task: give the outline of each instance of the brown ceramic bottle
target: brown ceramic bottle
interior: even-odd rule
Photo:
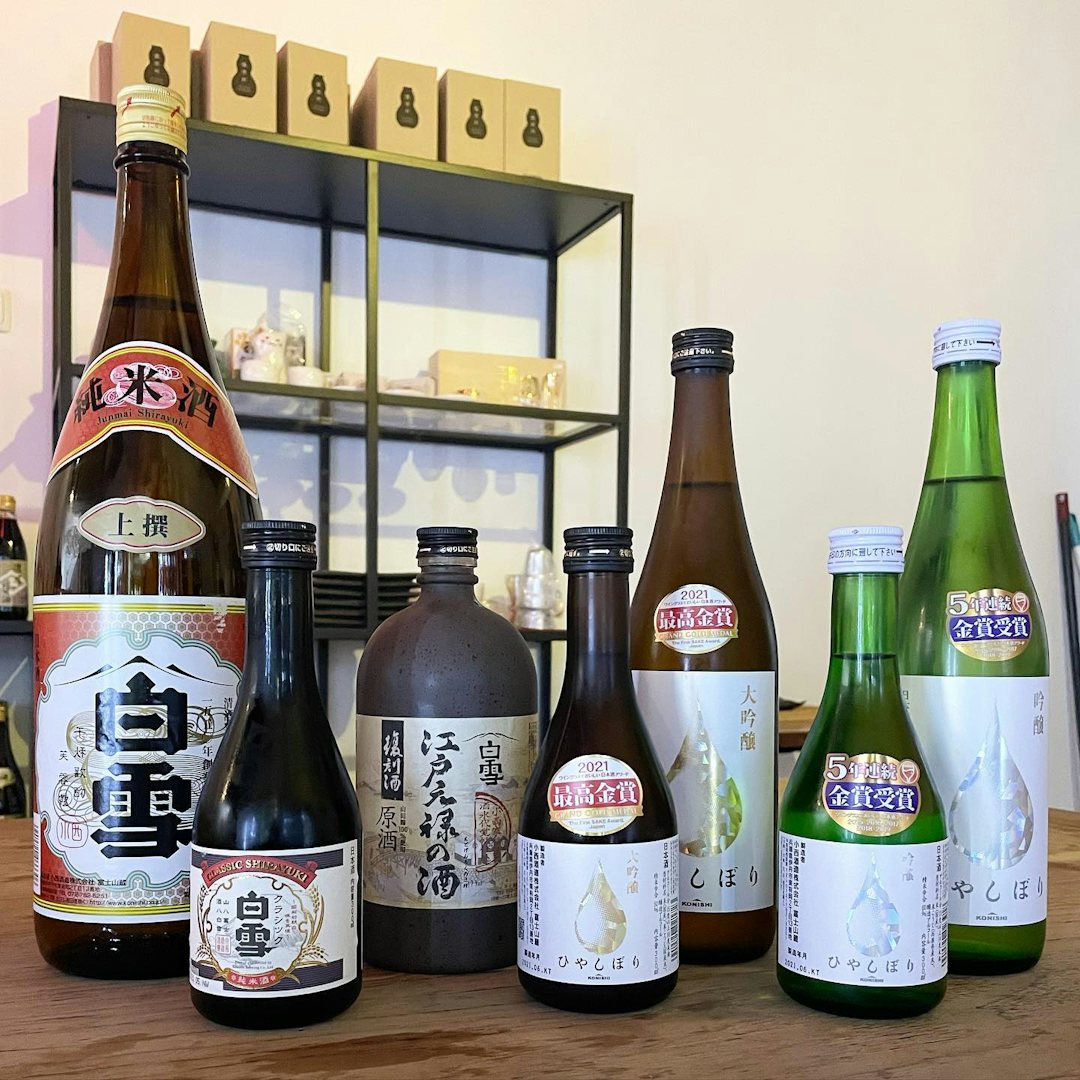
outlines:
[[[766,952],[773,939],[776,792],[777,660],[774,626],[745,521],[736,472],[729,413],[729,378],[733,369],[732,334],[723,329],[697,328],[674,335],[671,368],[676,380],[674,416],[663,491],[651,543],[631,609],[631,659],[639,702],[676,805],[680,838],[681,950],[685,961],[726,962],[753,958]]]
[[[530,651],[519,632],[505,619],[476,602],[477,531],[469,528],[433,527],[418,530],[419,600],[391,617],[375,631],[361,657],[357,674],[357,779],[364,838],[364,950],[366,960],[376,966],[412,972],[447,973],[485,970],[513,964],[516,944],[517,834],[522,795],[535,758],[537,731],[537,678]]]

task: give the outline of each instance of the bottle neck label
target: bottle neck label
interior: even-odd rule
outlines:
[[[58,441],[49,474],[50,480],[60,469],[119,432],[131,429],[162,434],[228,477],[253,496],[257,496],[255,476],[233,408],[222,388],[189,357],[171,347],[153,342],[135,341],[114,345],[86,366]]]
[[[901,833],[915,823],[921,808],[919,781],[921,771],[917,763],[909,759],[899,760],[891,756],[877,753],[860,753],[850,756],[844,753],[827,753],[825,760],[821,798],[826,813],[844,829],[857,835],[872,836],[891,836]]]
[[[654,612],[654,640],[679,653],[693,655],[714,652],[738,636],[738,612],[731,598],[715,586],[699,583],[683,585],[661,599]]]
[[[364,900],[386,906],[430,911],[470,909],[514,904],[517,877],[516,842],[522,796],[536,758],[538,735],[536,715],[466,718],[407,718],[357,715],[357,785],[361,816],[365,823]]]
[[[135,553],[177,551],[196,543],[206,535],[205,524],[190,511],[168,500],[155,499],[147,495],[133,495],[128,497],[108,499],[94,505],[80,517],[77,527],[80,534],[98,547]]]
[[[947,977],[947,843],[875,844],[826,841],[780,832],[777,961],[782,968],[810,979],[868,989],[877,994],[882,988],[930,985]]]
[[[191,848],[191,985],[201,992],[235,999],[239,995],[272,991],[273,999],[325,992],[356,980],[359,968],[358,840],[334,846],[284,851],[237,851]]]
[[[929,770],[941,797],[950,839],[949,888],[949,922],[959,925],[987,927],[1034,924],[1047,918],[1048,806],[1047,792],[1049,679],[1045,677],[906,676],[901,680],[907,707]]]
[[[572,833],[583,836],[609,836],[625,829],[644,813],[643,788],[639,776],[626,762],[609,755],[597,754],[578,756],[564,763],[554,774],[549,782],[547,796],[550,819]]]
[[[616,986],[645,982],[669,976],[679,968],[677,842],[675,838],[632,844],[603,844],[546,842],[520,837],[518,865],[518,968],[531,975],[557,983],[596,986]]]
[[[28,601],[27,565],[25,560],[0,558],[0,613],[26,609]]]
[[[63,921],[131,923],[187,920],[189,849],[195,804],[234,707],[244,654],[244,601],[236,598],[68,595],[35,597],[36,680],[43,689],[37,702],[35,753],[34,910]]]
[[[961,590],[947,592],[947,626],[949,639],[954,648],[965,655],[977,660],[996,662],[1008,661],[1020,655],[1028,647],[1032,629],[1031,599],[1025,592],[994,588],[983,588],[970,592]]]
[[[681,910],[705,915],[770,908],[774,899],[776,715],[776,677],[774,672],[702,672],[635,670],[633,676],[639,706],[675,803],[679,832],[679,862]]]

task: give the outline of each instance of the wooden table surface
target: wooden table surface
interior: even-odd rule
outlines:
[[[801,750],[817,712],[817,706],[803,705],[792,709],[787,709],[779,711],[779,751]]]
[[[789,1000],[776,985],[772,957],[730,968],[684,967],[673,996],[649,1012],[612,1017],[592,1017],[560,1012],[535,1003],[519,988],[514,969],[480,975],[449,977],[406,976],[367,969],[362,995],[352,1009],[328,1023],[305,1029],[260,1033],[222,1029],[202,1019],[189,1004],[187,983],[179,979],[136,983],[108,983],[65,976],[45,965],[35,947],[30,910],[31,833],[24,821],[0,821],[0,1074],[2,1078],[95,1077],[101,1080],[186,1078],[357,1077],[414,1080],[551,1076],[590,1078],[712,1077],[945,1078],[949,1080],[1078,1077],[1080,1066],[1080,814],[1054,811],[1051,816],[1048,945],[1041,963],[1030,972],[994,978],[953,977],[943,1004],[926,1016],[904,1021],[858,1021],[818,1014]]]

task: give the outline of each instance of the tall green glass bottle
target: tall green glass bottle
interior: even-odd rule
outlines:
[[[792,998],[817,1009],[861,1017],[898,1017],[926,1012],[945,996],[947,960],[947,835],[940,803],[903,704],[897,662],[897,579],[902,569],[901,530],[894,527],[852,527],[831,531],[829,569],[833,575],[832,646],[827,681],[819,711],[787,787],[780,814],[777,972],[779,984]]]
[[[1048,659],[1045,625],[1017,533],[1005,479],[998,424],[994,369],[1000,362],[1000,324],[985,319],[945,323],[935,331],[933,363],[938,381],[929,459],[900,589],[901,667],[906,703],[943,799],[951,841],[949,895],[950,970],[958,972],[993,973],[1023,970],[1038,961],[1045,939],[1047,863],[1047,713],[1049,701]]]

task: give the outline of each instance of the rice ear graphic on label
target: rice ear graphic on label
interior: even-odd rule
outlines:
[[[959,787],[950,807],[948,824],[953,843],[966,858],[975,864],[993,870],[1006,869],[1020,863],[1031,846],[1034,828],[1034,812],[1028,787],[1009,750],[1001,729],[1000,718],[996,709],[981,746]]]
[[[873,957],[885,956],[892,952],[900,940],[901,932],[899,913],[881,882],[878,873],[876,859],[872,855],[862,887],[847,914],[847,935],[852,946],[864,956]]]

